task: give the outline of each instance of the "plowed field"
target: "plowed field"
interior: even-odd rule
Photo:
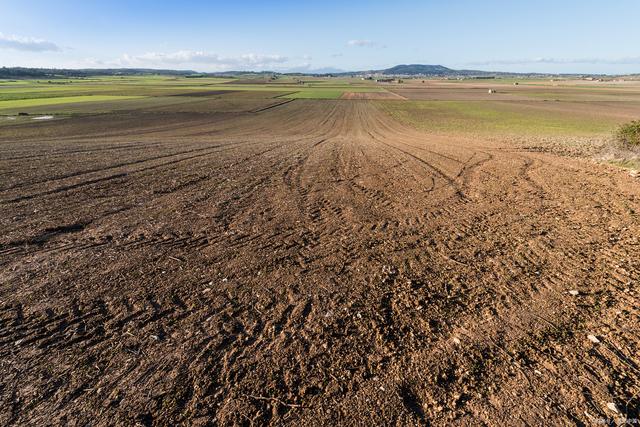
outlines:
[[[368,100],[296,100],[279,103],[249,105],[244,112],[120,112],[3,127],[0,133],[0,423],[4,425],[300,425],[446,425],[582,425],[624,415],[637,416],[640,403],[640,349],[638,300],[640,269],[640,184],[626,172],[589,161],[527,150],[496,139],[435,135],[401,124]]]

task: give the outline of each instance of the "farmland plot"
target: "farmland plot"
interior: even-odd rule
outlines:
[[[608,404],[637,413],[639,386],[637,283],[640,276],[640,186],[626,171],[528,149],[476,135],[430,133],[396,120],[377,100],[261,100],[248,97],[233,103],[192,99],[197,108],[187,103],[0,127],[0,304],[2,376],[0,420],[1,424],[230,424],[263,423],[304,425],[343,424],[502,423],[588,423],[611,414]]]

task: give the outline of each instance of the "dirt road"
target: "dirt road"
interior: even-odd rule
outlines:
[[[184,114],[180,113],[111,114],[3,128],[0,140],[0,425],[121,425],[338,424],[379,425],[383,424],[540,425],[590,424],[609,417],[639,414],[638,282],[640,275],[640,184],[627,174],[586,161],[521,150],[508,144],[430,135],[399,125],[367,101],[296,101],[253,113]]]

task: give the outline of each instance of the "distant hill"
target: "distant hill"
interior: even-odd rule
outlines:
[[[493,72],[474,70],[459,70],[451,69],[441,65],[415,64],[402,64],[387,69],[359,71],[346,71],[330,68],[324,68],[312,70],[300,69],[293,69],[288,72],[260,71],[233,71],[206,73],[201,73],[190,70],[144,69],[133,68],[111,69],[57,69],[14,67],[0,67],[0,79],[34,79],[77,78],[93,76],[125,76],[158,75],[190,77],[207,77],[216,76],[233,77],[289,75],[340,76],[371,75],[400,76],[451,77],[474,77],[478,78],[544,76],[585,76],[578,74],[553,74],[525,73]]]
[[[377,70],[359,71],[354,74],[369,74],[393,76],[404,76],[459,77],[467,77],[471,76],[478,77],[505,76],[526,75],[533,75],[528,73],[524,74],[499,72],[492,72],[477,70],[456,70],[440,65],[418,64],[402,64],[390,68]]]
[[[59,69],[37,68],[13,67],[2,67],[0,70],[0,79],[41,78],[68,78],[77,77],[100,76],[154,75],[166,75],[185,76],[198,74],[194,71],[188,70],[172,70],[140,69],[129,68],[121,69]]]
[[[387,69],[381,70],[381,74],[390,75],[452,75],[457,73],[455,70],[439,65],[411,64],[407,65],[398,65]]]

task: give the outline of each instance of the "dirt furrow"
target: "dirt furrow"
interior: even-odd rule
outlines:
[[[255,113],[204,114],[186,121],[182,114],[154,113],[90,117],[82,124],[39,123],[26,128],[19,138],[3,135],[0,153],[15,166],[35,166],[40,172],[15,172],[0,208],[0,356],[0,423],[6,425],[68,424],[119,425],[212,424],[216,425],[431,424],[541,424],[587,424],[607,414],[607,402],[637,416],[640,375],[637,299],[640,258],[640,190],[631,177],[579,160],[513,149],[508,143],[429,134],[405,127],[365,100],[298,100],[255,109]]]

